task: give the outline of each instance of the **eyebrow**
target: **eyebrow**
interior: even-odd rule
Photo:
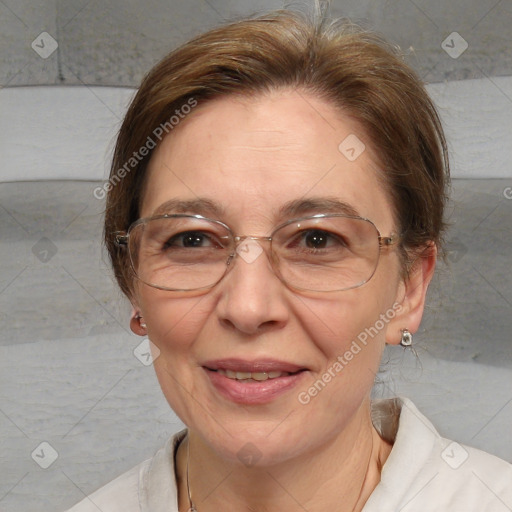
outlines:
[[[280,216],[285,217],[295,217],[308,214],[323,213],[342,214],[352,216],[360,216],[360,213],[351,205],[336,198],[328,197],[310,197],[291,201],[282,206],[279,211]]]
[[[289,201],[279,208],[278,212],[280,218],[298,217],[303,215],[319,213],[325,213],[342,214],[352,216],[360,216],[360,214],[354,207],[347,203],[331,197],[310,197]],[[151,216],[156,216],[168,213],[191,213],[218,218],[222,216],[225,210],[217,203],[209,199],[203,198],[198,198],[190,200],[172,199],[162,204],[153,211]]]
[[[206,198],[198,198],[196,199],[188,200],[172,199],[160,205],[152,212],[151,216],[156,216],[168,213],[190,213],[208,216],[220,217],[223,214],[224,210],[220,205]]]

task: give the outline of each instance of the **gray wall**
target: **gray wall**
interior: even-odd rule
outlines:
[[[221,22],[245,15],[283,6],[285,2],[273,0],[105,0],[1,0],[0,5],[0,85],[7,86],[34,84],[84,84],[135,86],[147,70],[168,51],[191,36]],[[427,82],[512,74],[512,34],[510,27],[512,4],[509,0],[388,0],[333,0],[332,15],[346,16],[380,32],[408,52],[408,60]],[[457,58],[451,58],[440,45],[452,32],[458,32],[468,45],[467,50]],[[53,42],[40,37],[45,31],[59,43],[56,52],[43,60],[30,46],[34,42],[48,49]],[[287,2],[286,4],[303,6],[310,2]],[[455,55],[458,46],[464,42],[455,40]]]

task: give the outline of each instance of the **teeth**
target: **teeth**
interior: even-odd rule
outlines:
[[[246,380],[250,379],[258,381],[266,381],[264,380],[290,375],[289,372],[274,371],[268,372],[237,372],[230,370],[217,369],[217,372],[229,378],[239,380]]]
[[[259,372],[257,373],[252,373],[252,377],[251,377],[253,380],[262,381],[266,380],[270,378],[271,378],[268,373],[264,372]]]

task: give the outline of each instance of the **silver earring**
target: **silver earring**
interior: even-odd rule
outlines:
[[[413,337],[409,330],[407,329],[402,329],[401,332],[401,336],[400,345],[403,347],[409,347],[412,345],[413,341]]]

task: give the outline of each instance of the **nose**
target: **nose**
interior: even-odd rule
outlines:
[[[280,329],[287,323],[290,313],[286,297],[287,289],[274,272],[267,254],[262,245],[255,239],[247,238],[238,244],[235,255],[231,263],[233,267],[218,286],[221,295],[217,304],[217,313],[222,324],[229,328],[237,330],[246,334],[257,334],[273,329]]]

